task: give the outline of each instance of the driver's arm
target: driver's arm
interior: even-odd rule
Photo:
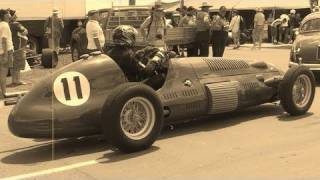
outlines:
[[[157,69],[157,67],[161,66],[162,63],[165,62],[166,58],[165,54],[161,51],[158,51],[148,62],[145,68],[145,73],[150,76],[151,75],[153,75]]]

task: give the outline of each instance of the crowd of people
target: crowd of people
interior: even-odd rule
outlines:
[[[6,89],[7,85],[6,82],[6,78],[10,70],[12,78],[12,82],[9,86],[16,86],[26,84],[21,79],[20,71],[25,68],[26,58],[24,49],[26,48],[28,38],[27,37],[28,32],[26,28],[16,21],[17,17],[16,11],[8,9],[4,10],[5,9],[0,9],[0,83],[1,89],[0,98],[4,98],[6,95]]]
[[[282,43],[291,43],[294,41],[295,37],[295,30],[299,27],[302,20],[300,13],[296,13],[296,10],[292,9],[291,11],[290,9],[290,14],[281,14],[279,18],[275,19],[273,14],[271,13],[267,19],[268,29],[268,41],[275,44]]]
[[[6,87],[13,87],[21,85],[27,84],[21,80],[21,71],[25,69],[26,63],[26,48],[28,40],[28,31],[21,23],[17,21],[18,17],[16,11],[12,9],[0,9],[0,85],[1,89],[0,94],[0,99],[7,97],[6,96]],[[54,49],[58,54],[60,46],[60,40],[62,35],[63,27],[64,29],[63,21],[58,15],[58,10],[53,9],[53,14],[46,19],[45,24],[45,35],[48,40],[48,47]],[[12,78],[12,83],[8,85],[6,81],[8,74],[10,74]]]
[[[245,20],[236,9],[231,9],[231,17],[226,17],[227,9],[225,6],[221,6],[218,13],[210,17],[209,8],[212,7],[205,2],[200,7],[200,12],[193,7],[186,7],[178,8],[175,13],[172,13],[171,24],[166,24],[165,15],[162,8],[159,7],[162,5],[155,5],[152,10],[152,14],[141,26],[141,32],[145,38],[150,44],[154,44],[154,40],[158,40],[157,35],[161,34],[161,38],[165,36],[166,28],[175,27],[192,27],[196,28],[196,38],[194,42],[186,46],[188,57],[199,56],[209,56],[209,45],[212,44],[213,57],[219,57],[223,56],[225,47],[228,39],[228,32],[231,32],[234,45],[234,49],[238,49],[240,45],[241,32],[247,32],[247,28]],[[265,17],[263,8],[257,8],[253,23],[253,30],[251,36],[253,43],[253,49],[258,48],[260,49],[265,33],[265,25],[268,25],[268,41],[275,44],[282,43],[293,43],[295,36],[295,31],[300,25],[302,19],[300,14],[295,12],[297,10],[292,9],[289,14],[281,14],[280,18],[275,18],[275,13],[273,12],[269,14],[268,18]],[[173,50],[178,53],[178,47],[174,45]],[[164,45],[164,38],[162,38],[163,43]]]

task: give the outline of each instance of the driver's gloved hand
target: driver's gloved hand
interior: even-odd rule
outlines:
[[[156,68],[157,64],[155,62],[151,61],[146,65],[146,66],[144,70],[146,75],[149,76],[150,76],[154,75]]]

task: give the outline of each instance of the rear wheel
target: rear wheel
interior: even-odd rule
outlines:
[[[103,132],[110,143],[121,151],[129,153],[139,151],[150,147],[159,135],[162,128],[163,120],[163,108],[160,100],[153,89],[141,83],[126,83],[114,89],[104,106],[102,116]]]
[[[285,75],[283,80],[280,85],[280,100],[282,105],[286,112],[287,112],[291,115],[300,115],[304,114],[308,111],[312,104],[314,98],[315,92],[315,79],[313,73],[306,67],[300,66],[296,66],[298,67],[293,67],[287,71]]]
[[[44,68],[55,68],[57,66],[58,60],[58,56],[56,52],[54,50],[47,48],[42,50],[41,63]]]

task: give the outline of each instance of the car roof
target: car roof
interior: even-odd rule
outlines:
[[[301,24],[303,24],[308,21],[314,19],[319,19],[320,17],[320,12],[316,12],[309,14],[302,20]]]

